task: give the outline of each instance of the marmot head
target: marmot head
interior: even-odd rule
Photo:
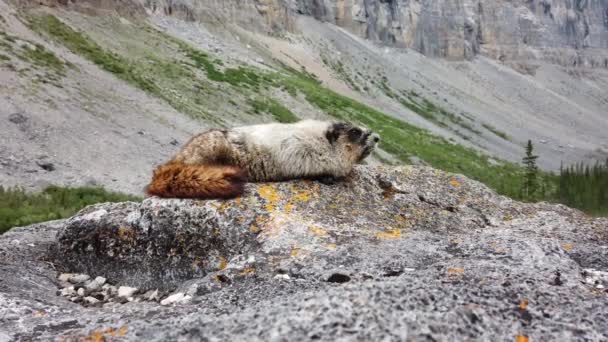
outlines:
[[[366,128],[355,126],[351,124],[342,122],[338,122],[331,125],[326,133],[326,137],[331,144],[338,147],[343,148],[347,158],[351,159],[355,163],[362,161],[365,158],[370,155],[380,139],[379,135]]]

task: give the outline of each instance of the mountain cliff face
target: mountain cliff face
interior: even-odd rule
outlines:
[[[294,16],[300,15],[311,16],[318,20],[338,25],[359,36],[393,46],[412,48],[428,56],[447,58],[453,60],[471,59],[479,53],[501,61],[535,59],[540,58],[565,66],[608,67],[608,27],[608,0],[465,0],[461,1],[445,0],[253,0],[247,1],[177,0],[146,0],[145,6],[154,11],[162,11],[166,14],[176,14],[188,19],[201,18],[211,13],[227,16],[251,27],[271,29],[290,28]]]

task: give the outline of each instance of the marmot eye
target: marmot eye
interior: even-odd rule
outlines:
[[[347,133],[350,141],[357,141],[361,136],[363,133],[361,129],[357,128],[350,128]]]

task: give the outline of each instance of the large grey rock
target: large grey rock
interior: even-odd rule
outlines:
[[[150,198],[140,203],[100,204],[85,209],[69,220],[16,229],[0,237],[0,330],[14,340],[45,339],[52,337],[120,336],[132,340],[352,340],[513,340],[519,335],[535,340],[599,340],[608,339],[608,219],[592,218],[561,205],[519,203],[497,195],[476,181],[424,167],[358,167],[347,181],[330,186],[308,181],[248,185],[245,196],[227,201],[165,200]],[[55,295],[61,284],[56,277],[66,272],[105,277],[111,286],[133,286],[146,293],[125,304],[116,301],[105,303]],[[162,298],[149,299],[155,288],[162,289]]]

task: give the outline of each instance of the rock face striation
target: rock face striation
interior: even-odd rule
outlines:
[[[428,56],[457,60],[470,59],[479,54],[510,63],[540,59],[569,67],[579,66],[608,68],[608,2],[601,0],[474,0],[455,1],[447,0],[285,0],[216,1],[204,0],[186,1],[146,0],[144,6],[153,13],[178,16],[190,20],[196,20],[222,17],[246,27],[270,30],[293,29],[296,15],[303,15],[340,26],[362,37],[388,45],[412,48]]]
[[[519,203],[495,194],[477,181],[423,167],[378,167],[361,166],[344,182],[331,185],[302,181],[248,185],[245,196],[229,201],[205,201],[149,198],[140,203],[101,204],[88,207],[70,219],[14,229],[0,237],[0,341],[60,338],[123,338],[127,340],[326,340],[347,339],[370,340],[432,340],[513,339],[523,335],[533,340],[602,340],[608,338],[608,220],[591,218],[561,205]]]

